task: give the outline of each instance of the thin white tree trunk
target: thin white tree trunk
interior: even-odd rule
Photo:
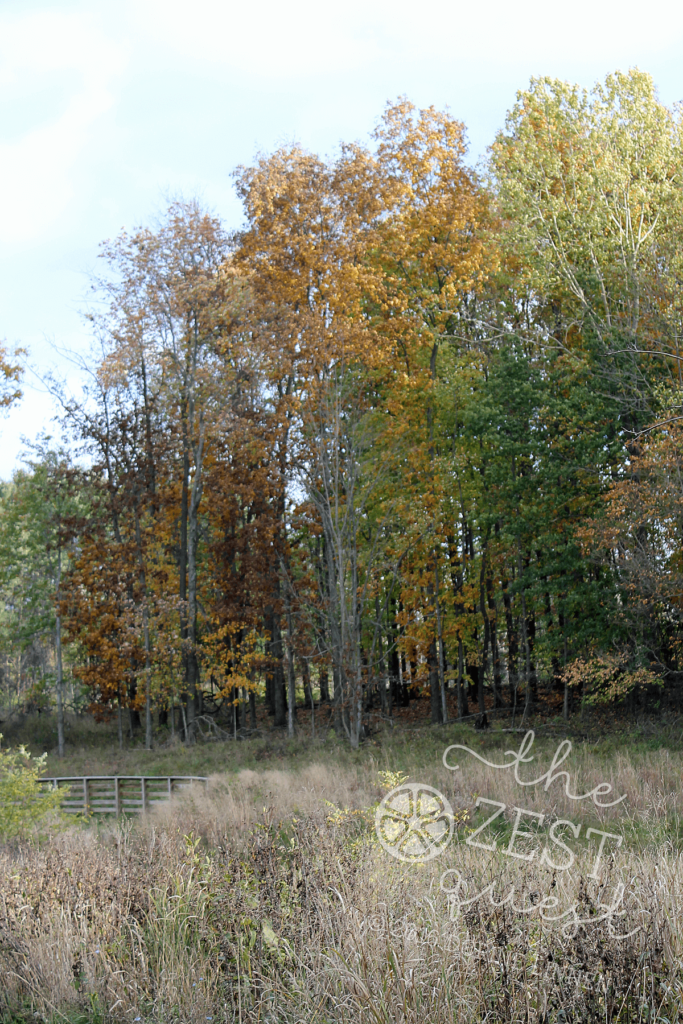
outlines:
[[[143,626],[145,653],[145,714],[146,732],[145,746],[147,750],[152,750],[152,722],[151,699],[151,663],[147,600],[145,594],[145,607],[143,613]]]
[[[444,649],[442,627],[442,621],[439,594],[439,581],[438,560],[435,551],[435,599],[437,622],[437,645],[438,677],[439,681],[442,710],[442,720],[445,725],[448,721],[447,699],[444,674]]]
[[[196,652],[197,630],[197,554],[198,532],[198,512],[203,489],[204,424],[200,416],[200,428],[199,441],[195,450],[195,470],[192,483],[188,521],[188,630],[189,650],[187,655],[191,665],[190,678],[190,690],[188,695],[189,739],[192,744],[196,738],[196,727],[195,723],[197,686],[197,661]]]
[[[118,704],[117,711],[118,741],[120,750],[123,750],[123,724],[122,715],[121,692],[120,684],[119,683],[117,697],[118,698],[117,703]]]

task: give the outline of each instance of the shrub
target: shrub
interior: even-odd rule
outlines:
[[[24,745],[14,749],[0,747],[0,838],[6,840],[25,836],[32,832],[49,817],[54,817],[58,811],[61,795],[58,791],[46,790],[39,782],[39,778],[44,770],[47,753],[34,758]]]

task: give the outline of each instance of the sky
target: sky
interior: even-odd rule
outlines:
[[[50,370],[62,375],[76,391],[80,375],[63,351],[88,352],[89,334],[82,312],[87,306],[101,241],[154,220],[172,197],[198,198],[231,229],[241,224],[241,210],[232,186],[231,170],[282,144],[295,142],[315,152],[331,155],[340,141],[365,141],[387,102],[403,94],[418,106],[448,107],[467,127],[472,161],[484,155],[517,95],[533,76],[549,75],[589,87],[612,71],[638,67],[652,75],[667,106],[683,99],[683,5],[651,1],[576,0],[570,5],[537,0],[470,2],[435,0],[424,6],[404,0],[346,0],[342,3],[211,0],[50,0],[0,0],[0,341],[29,350],[23,400],[0,419],[0,479],[9,479],[29,439],[44,431],[54,434],[54,408],[40,381]]]

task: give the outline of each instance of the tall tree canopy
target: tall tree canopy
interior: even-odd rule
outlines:
[[[234,172],[246,220],[234,235],[195,202],[173,202],[160,222],[105,244],[93,323],[92,381],[84,399],[64,406],[85,469],[67,477],[78,495],[58,530],[65,557],[56,586],[42,507],[35,503],[48,463],[35,463],[2,492],[7,513],[2,541],[5,643],[21,662],[29,643],[59,643],[62,629],[71,684],[82,686],[98,716],[118,715],[121,734],[144,723],[147,744],[153,743],[153,715],[191,741],[208,728],[233,734],[258,720],[260,698],[276,727],[297,728],[297,689],[310,709],[329,704],[330,722],[356,747],[372,715],[391,720],[398,706],[428,694],[431,721],[501,708],[526,718],[540,699],[566,714],[581,701],[646,700],[677,685],[681,644],[681,276],[683,184],[680,113],[662,106],[649,76],[636,71],[612,76],[589,92],[551,79],[534,79],[510,112],[481,175],[467,164],[464,126],[447,112],[414,108],[405,98],[387,106],[367,146],[345,145],[329,160],[288,145]],[[25,688],[6,654],[4,690]],[[41,679],[51,679],[53,649],[36,657]],[[2,354],[1,370],[12,398],[18,374]]]

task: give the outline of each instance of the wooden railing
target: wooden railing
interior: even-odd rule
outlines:
[[[59,804],[64,812],[78,814],[113,814],[118,816],[122,814],[140,813],[168,800],[173,794],[199,783],[206,786],[208,782],[206,777],[183,776],[166,777],[154,776],[93,776],[89,777],[64,777],[41,779],[40,783],[45,786],[64,791],[64,797]]]

